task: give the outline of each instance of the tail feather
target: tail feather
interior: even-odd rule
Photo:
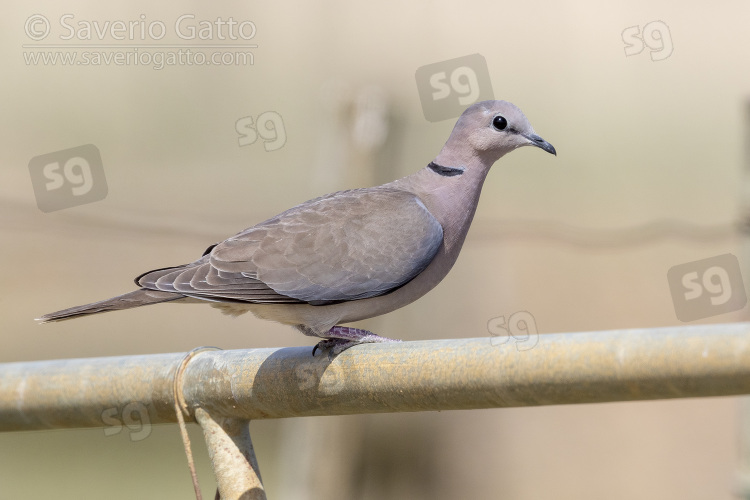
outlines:
[[[183,294],[151,290],[144,288],[105,300],[89,304],[74,307],[51,313],[44,315],[36,319],[42,323],[65,320],[87,315],[117,310],[127,309],[152,304],[185,298]]]

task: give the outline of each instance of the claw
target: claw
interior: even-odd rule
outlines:
[[[399,340],[391,339],[385,337],[381,337],[368,331],[349,327],[335,326],[330,331],[325,334],[319,334],[315,336],[325,337],[313,347],[312,353],[313,357],[319,348],[322,351],[328,351],[328,356],[329,360],[333,360],[336,356],[349,348],[362,343],[389,342],[400,342]],[[302,333],[307,333],[304,329]]]
[[[332,339],[324,339],[320,341],[313,347],[312,355],[314,356],[316,352],[318,349],[322,351],[328,350],[337,343]]]

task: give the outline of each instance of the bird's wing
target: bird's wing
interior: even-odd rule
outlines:
[[[233,300],[246,302],[299,303],[324,304],[373,297],[387,293],[405,284],[425,269],[435,256],[443,240],[443,228],[415,194],[390,188],[368,188],[340,192],[309,201],[242,232],[214,246],[198,261],[178,268],[159,270],[144,274],[136,281],[140,286],[214,300]]]

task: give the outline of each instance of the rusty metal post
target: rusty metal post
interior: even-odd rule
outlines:
[[[740,260],[742,267],[743,280],[747,280],[750,276],[750,150],[750,102],[746,102],[744,109],[744,162],[739,194],[740,208],[738,231],[738,235],[740,239]],[[736,495],[746,500],[750,500],[750,398],[743,398],[739,406],[739,417],[740,421],[739,430],[739,450],[740,456],[737,474]],[[743,313],[743,317],[747,319],[749,315],[746,308]]]
[[[261,481],[260,471],[249,432],[249,420],[221,417],[214,417],[201,408],[196,408],[194,417],[202,428],[218,486],[221,500],[266,500],[265,491]]]

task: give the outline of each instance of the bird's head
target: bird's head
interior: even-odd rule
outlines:
[[[478,158],[485,164],[490,165],[509,152],[524,146],[534,146],[554,155],[556,151],[552,145],[537,135],[526,117],[518,107],[508,101],[483,101],[474,104],[465,110],[457,122],[445,146],[436,159],[436,163],[446,166],[456,166],[468,162],[473,157]]]

